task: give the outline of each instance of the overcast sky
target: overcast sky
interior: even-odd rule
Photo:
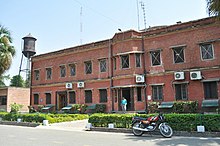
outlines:
[[[30,33],[37,39],[36,44],[36,55],[41,54],[83,44],[102,40],[112,38],[114,34],[118,32],[118,27],[123,31],[132,29],[136,30],[140,29],[144,29],[146,21],[146,27],[164,25],[172,25],[179,21],[184,22],[195,20],[208,17],[206,9],[206,0],[0,0],[0,23],[6,27],[11,31],[13,39],[13,45],[15,46],[17,53],[13,61],[13,63],[10,69],[6,74],[10,74],[11,77],[18,74],[21,59],[23,42],[22,38]],[[26,69],[26,64],[21,67]],[[141,6],[141,1],[145,5]]]

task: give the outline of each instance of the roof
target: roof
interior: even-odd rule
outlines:
[[[207,17],[209,18],[205,18],[197,20],[181,23],[173,24],[175,25],[163,26],[156,26],[149,28],[144,31],[140,31],[130,30],[117,33],[115,33],[115,34],[112,38],[95,42],[90,43],[77,46],[73,47],[66,48],[59,50],[51,52],[46,53],[44,54],[36,55],[32,57],[32,60],[33,62],[35,58],[42,58],[49,55],[54,55],[71,52],[78,51],[100,47],[104,47],[108,48],[109,47],[109,43],[115,43],[113,42],[123,41],[129,39],[141,39],[142,36],[146,37],[154,35],[158,35],[171,32],[185,30],[183,29],[188,29],[200,27],[202,26],[211,24],[216,22],[216,21],[215,17]]]

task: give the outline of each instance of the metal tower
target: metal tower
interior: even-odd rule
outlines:
[[[24,43],[22,53],[21,61],[19,71],[19,76],[22,70],[23,71],[26,73],[26,83],[29,88],[30,84],[30,58],[34,55],[36,54],[35,49],[35,41],[38,39],[34,38],[30,33],[28,35],[22,38],[24,41]],[[22,69],[23,57],[24,55],[26,58],[26,68],[24,69]]]

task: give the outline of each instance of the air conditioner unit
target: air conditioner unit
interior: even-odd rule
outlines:
[[[144,83],[145,81],[144,75],[136,75],[136,83]]]
[[[78,88],[84,88],[84,82],[78,82],[77,85]]]
[[[72,83],[66,83],[66,89],[72,89]]]
[[[194,72],[190,72],[190,79],[193,80],[198,80],[202,79],[201,71],[192,71]]]
[[[185,79],[184,72],[175,72],[174,75],[175,80],[184,80]]]

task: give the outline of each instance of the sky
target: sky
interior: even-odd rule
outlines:
[[[21,59],[23,42],[22,38],[30,34],[37,39],[35,48],[36,52],[36,55],[59,50],[80,45],[112,38],[114,34],[119,32],[118,28],[124,31],[132,29],[137,31],[145,28],[163,25],[172,25],[179,21],[184,22],[200,19],[208,17],[208,14],[206,8],[206,0],[0,0],[0,24],[6,27],[10,30],[13,41],[12,45],[16,48],[16,55],[13,59],[13,62],[10,69],[5,74],[11,77],[18,75]],[[26,69],[25,58],[22,65],[22,69]],[[25,80],[25,73],[21,72],[21,74]],[[7,85],[11,81],[6,81]]]

